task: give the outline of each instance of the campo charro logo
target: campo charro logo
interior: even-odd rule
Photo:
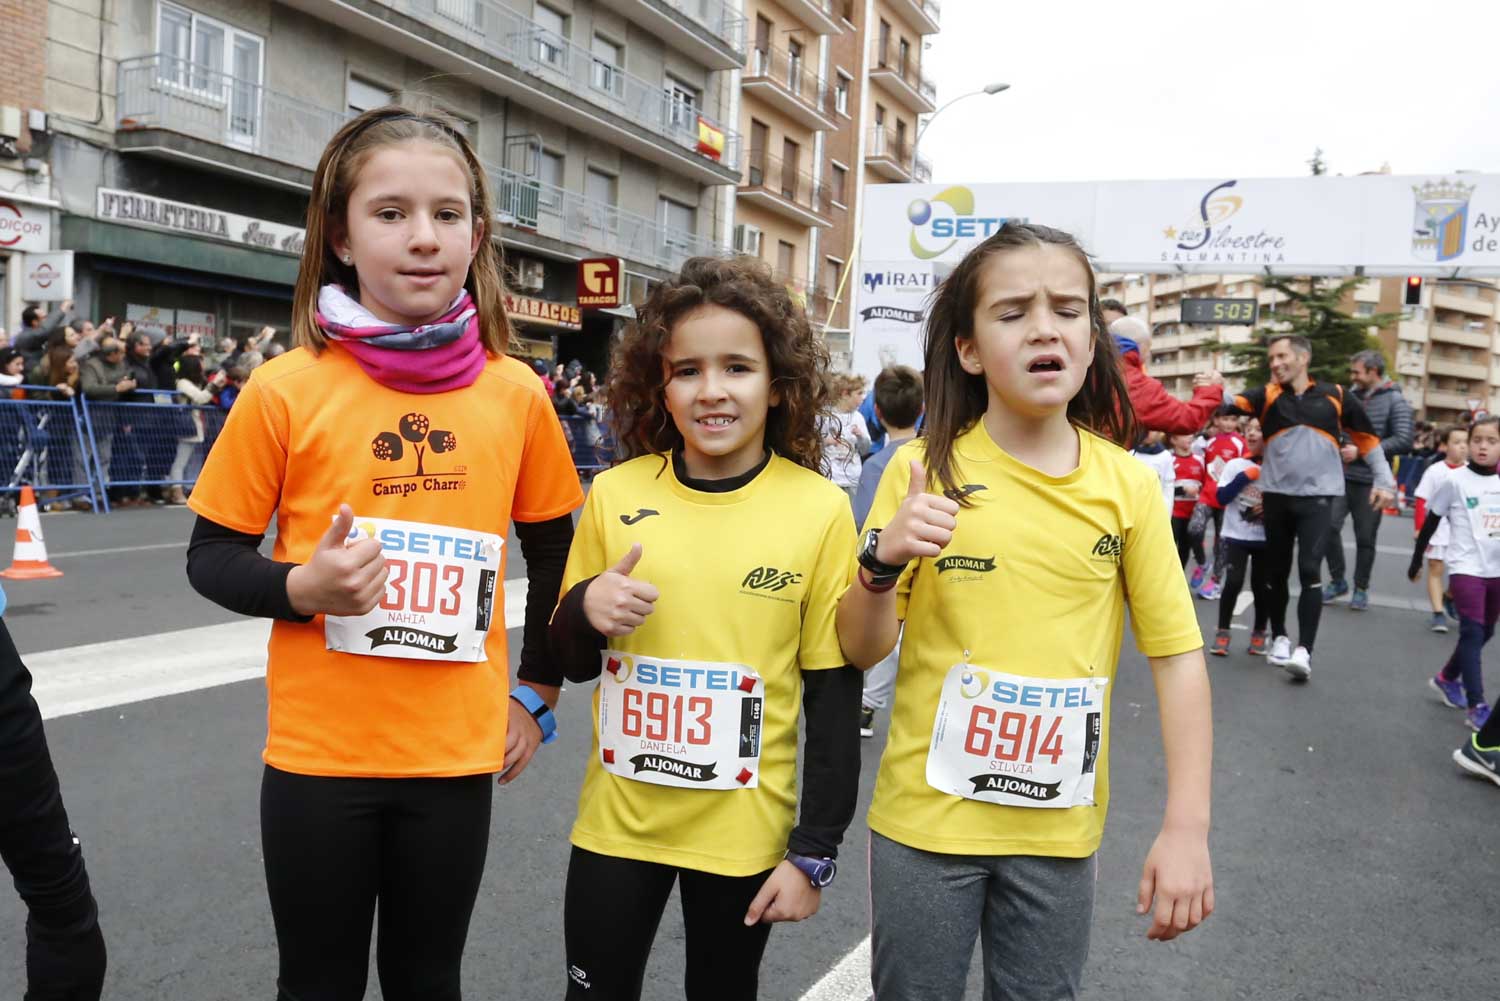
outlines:
[[[370,444],[375,459],[393,463],[401,462],[406,456],[409,444],[415,453],[415,472],[375,478],[374,491],[376,496],[392,495],[408,496],[419,488],[426,490],[460,490],[466,488],[465,467],[458,467],[450,472],[429,474],[425,467],[425,458],[429,452],[436,455],[454,452],[458,446],[457,437],[450,431],[431,428],[431,422],[426,414],[410,411],[399,418],[396,431],[381,431]]]
[[[801,583],[803,575],[799,572],[779,570],[773,567],[762,566],[749,570],[742,582],[742,589],[765,591],[780,591],[791,585]]]
[[[1003,226],[1007,219],[1003,217],[984,217],[975,215],[975,197],[970,188],[963,186],[953,186],[942,191],[930,200],[917,199],[910,203],[907,210],[907,217],[912,226],[909,236],[909,247],[914,257],[920,260],[930,260],[941,256],[956,245],[960,239],[988,237]],[[948,241],[935,249],[925,246],[918,234],[924,234],[932,239]],[[944,207],[947,211],[937,212],[938,205]],[[1023,217],[1014,221],[1023,222]]]
[[[1173,244],[1171,249],[1162,251],[1161,260],[1168,263],[1246,263],[1273,264],[1284,262],[1285,236],[1263,231],[1240,234],[1229,221],[1244,208],[1246,199],[1239,194],[1225,193],[1238,185],[1238,180],[1228,180],[1211,187],[1201,198],[1196,210],[1196,218],[1179,224],[1169,224],[1162,231],[1162,237]]]
[[[1412,237],[1412,253],[1414,257],[1430,261],[1448,261],[1460,256],[1464,253],[1470,199],[1476,187],[1453,181],[1440,181],[1412,187],[1415,203]]]

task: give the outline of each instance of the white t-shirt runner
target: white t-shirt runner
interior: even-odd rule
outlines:
[[[1416,499],[1425,501],[1429,512],[1434,510],[1432,499],[1435,491],[1457,470],[1466,467],[1449,465],[1445,459],[1433,463],[1425,470],[1414,495]],[[1440,558],[1449,540],[1449,520],[1445,511],[1437,511],[1443,518],[1429,543],[1429,554],[1434,558]],[[1421,526],[1416,528],[1420,532]]]
[[[1449,534],[1444,559],[1449,573],[1488,578],[1500,577],[1500,475],[1479,475],[1466,466],[1455,470],[1436,488],[1429,502],[1432,512],[1439,514],[1449,523]]]
[[[1226,539],[1250,542],[1264,542],[1266,537],[1263,519],[1249,520],[1247,516],[1251,510],[1262,505],[1262,492],[1257,479],[1249,482],[1233,500],[1225,502],[1224,534]],[[1216,481],[1218,486],[1226,485],[1248,469],[1259,465],[1249,458],[1236,458],[1224,463]]]
[[[495,534],[417,522],[355,516],[348,542],[370,537],[380,541],[390,571],[383,598],[373,611],[361,616],[326,616],[324,626],[326,648],[357,655],[463,663],[486,661],[485,640],[493,616],[500,579],[503,538]]]
[[[950,668],[939,699],[926,766],[926,783],[942,792],[977,801],[1032,808],[1064,808],[1093,804],[1097,761],[1100,748],[1104,691],[1108,678],[1039,679],[962,664]]]

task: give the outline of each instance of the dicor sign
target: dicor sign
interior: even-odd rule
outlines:
[[[28,253],[24,259],[22,289],[22,298],[40,302],[58,302],[74,297],[73,251],[52,251],[43,253]]]
[[[584,259],[578,263],[577,297],[579,306],[587,308],[616,308],[622,303],[623,283],[623,262],[618,258]]]
[[[299,228],[134,192],[100,187],[97,191],[97,218],[143,227],[169,231],[184,235],[243,245],[259,250],[298,256],[302,253],[305,231]]]
[[[1257,318],[1257,300],[1253,298],[1199,298],[1195,299],[1183,299],[1181,303],[1181,322],[1187,324],[1226,325],[1254,325]]]
[[[505,305],[508,315],[513,319],[546,326],[551,326],[574,331],[581,330],[581,312],[578,306],[507,293],[505,297]]]
[[[47,209],[0,197],[0,251],[44,252],[49,250],[51,245],[50,213]]]

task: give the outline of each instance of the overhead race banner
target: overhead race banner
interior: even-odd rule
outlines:
[[[1093,182],[1045,184],[871,185],[865,192],[859,282],[853,291],[855,370],[870,374],[891,361],[919,366],[925,296],[916,291],[930,286],[1008,219],[1045,224],[1076,235],[1100,271],[1123,273],[1172,273],[1480,277],[1500,276],[1500,175],[1462,173],[1441,175]]]

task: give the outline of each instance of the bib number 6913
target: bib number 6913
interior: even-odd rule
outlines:
[[[655,741],[671,741],[675,743],[702,746],[710,744],[712,739],[711,718],[714,703],[710,698],[698,696],[669,695],[659,691],[644,691],[628,686],[623,692],[621,719],[621,732],[623,736]],[[685,717],[691,718],[685,725]]]

